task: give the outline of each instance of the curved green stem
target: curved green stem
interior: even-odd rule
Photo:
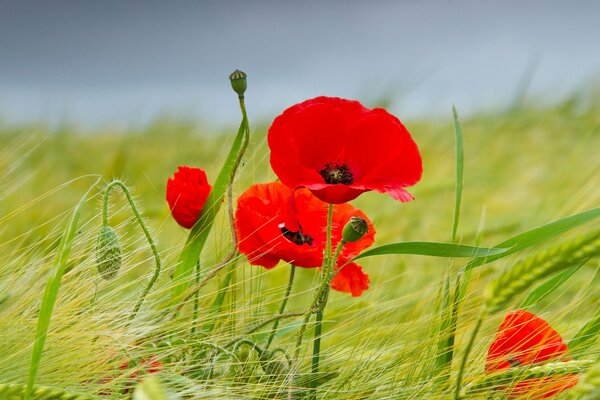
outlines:
[[[244,133],[241,145],[234,163],[227,183],[228,205],[228,213],[231,227],[232,241],[232,249],[225,261],[221,264],[221,268],[225,266],[235,255],[237,248],[237,237],[234,226],[233,205],[232,206],[233,198],[233,182],[249,143],[250,128],[245,105],[244,96],[239,96],[239,103],[242,114],[242,122]],[[199,301],[199,290],[194,291],[194,303],[193,321],[194,325],[198,317]],[[196,269],[195,284],[197,288],[200,284],[201,280],[201,270],[199,260],[196,265]],[[192,333],[194,333],[195,328],[192,328]]]
[[[290,273],[289,277],[288,282],[284,296],[278,312],[279,315],[283,314],[289,298],[293,284],[295,272],[295,268],[296,268],[294,264],[290,264]],[[275,320],[270,334],[264,349],[268,349],[272,342],[275,336],[280,320]]]
[[[482,325],[484,319],[487,314],[487,310],[484,308],[481,313],[467,345],[464,355],[462,359],[456,382],[454,397],[455,400],[460,400],[460,392],[462,381],[462,379],[470,351],[472,350],[476,337]]]
[[[145,224],[141,215],[137,208],[130,192],[123,182],[119,180],[114,180],[106,186],[104,191],[103,206],[103,223],[106,227],[108,224],[108,203],[111,190],[115,187],[119,187],[125,195],[127,200],[138,223],[142,229],[147,240],[150,246],[155,259],[155,270],[151,278],[134,307],[131,315],[130,320],[134,319],[142,305],[147,295],[159,277],[162,265],[160,257],[155,243],[148,229]]]

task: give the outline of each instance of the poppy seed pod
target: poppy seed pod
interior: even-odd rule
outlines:
[[[230,82],[233,89],[238,95],[240,98],[244,97],[244,94],[247,88],[247,74],[241,71],[236,69],[234,72],[229,75]]]
[[[117,235],[111,227],[107,226],[103,226],[100,231],[96,249],[96,266],[99,273],[105,280],[110,280],[116,276],[122,264],[121,251]]]
[[[368,224],[365,219],[357,216],[353,216],[346,224],[343,229],[342,236],[343,241],[348,242],[355,242],[359,240],[367,233],[369,229]]]

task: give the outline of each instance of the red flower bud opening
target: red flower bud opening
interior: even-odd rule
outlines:
[[[192,228],[199,216],[212,188],[208,182],[205,171],[201,169],[184,166],[180,166],[175,174],[173,178],[169,178],[167,183],[166,196],[173,218],[182,226],[188,229]]]

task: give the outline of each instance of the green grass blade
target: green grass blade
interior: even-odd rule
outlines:
[[[92,189],[97,184],[94,184],[81,198],[74,210],[68,223],[64,231],[59,245],[58,252],[53,264],[50,276],[45,289],[39,313],[36,334],[36,339],[34,344],[26,389],[24,395],[24,400],[30,400],[33,392],[34,386],[44,347],[54,307],[61,284],[62,277],[67,267],[67,264],[71,249],[77,230],[77,226],[81,210],[88,196]]]
[[[574,274],[583,264],[583,263],[576,265],[572,266],[561,272],[552,277],[532,291],[526,299],[525,299],[520,306],[520,308],[527,308],[532,306],[540,301],[548,295],[554,291]]]
[[[196,223],[191,230],[177,264],[173,276],[173,299],[176,301],[187,288],[199,258],[217,214],[220,208],[229,180],[239,161],[240,152],[247,135],[248,127],[247,118],[244,116],[227,158],[215,182],[202,211]]]
[[[451,363],[452,357],[450,353],[449,340],[450,329],[452,321],[452,307],[453,303],[450,293],[450,277],[447,275],[442,292],[442,300],[438,331],[439,339],[436,358],[435,361],[432,376],[436,376]]]
[[[456,242],[456,236],[459,222],[462,197],[464,170],[464,154],[463,135],[457,112],[455,107],[453,107],[453,112],[456,148],[456,163],[455,170],[456,168],[455,189],[455,204],[453,222],[451,239],[452,243]]]
[[[528,247],[542,243],[566,232],[600,217],[600,208],[597,208],[567,217],[561,219],[533,229],[513,237],[496,245],[495,247],[502,248],[509,248],[509,250],[483,259],[478,259],[470,261],[465,267],[466,270],[491,262],[522,250]]]
[[[420,255],[440,257],[487,257],[501,254],[510,250],[507,248],[490,248],[470,246],[451,243],[429,242],[402,242],[400,243],[390,244],[377,247],[364,252],[351,260],[353,261],[368,257],[383,255],[403,254]]]
[[[568,344],[568,349],[573,353],[574,358],[578,358],[584,351],[588,347],[595,342],[600,334],[600,310],[598,310],[591,320],[582,327],[574,337]]]

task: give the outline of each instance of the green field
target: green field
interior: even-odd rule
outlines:
[[[165,366],[158,375],[166,389],[182,398],[286,398],[286,376],[268,376],[253,353],[245,363],[224,356],[215,358],[209,346],[223,346],[277,313],[290,268],[283,264],[270,271],[251,265],[241,256],[200,291],[199,321],[192,323],[193,305],[187,303],[174,319],[170,302],[171,274],[188,233],[171,218],[165,198],[165,183],[180,164],[203,168],[214,181],[238,128],[214,132],[198,124],[162,119],[140,130],[84,132],[70,126],[51,130],[38,126],[0,128],[0,377],[0,398],[17,399],[23,396],[3,394],[2,384],[26,385],[40,305],[65,225],[80,197],[94,184],[89,199],[85,202],[52,317],[36,384],[96,398],[125,398],[131,374],[120,367],[123,361],[156,357]],[[451,284],[465,259],[399,255],[370,258],[359,262],[371,278],[371,287],[359,298],[332,291],[326,311],[321,366],[337,375],[319,386],[319,399],[388,399],[452,398],[460,361],[476,322],[486,286],[504,270],[511,268],[518,260],[600,228],[596,220],[521,252],[473,270],[458,318],[454,358],[449,369],[440,366],[440,342],[446,337],[443,290],[447,276]],[[584,102],[576,98],[550,108],[527,107],[461,119],[464,136],[464,185],[458,237],[459,243],[490,247],[517,234],[564,217],[600,207],[600,116],[597,102]],[[424,176],[410,191],[417,200],[403,204],[377,193],[366,193],[352,203],[369,215],[377,230],[376,245],[405,241],[450,242],[455,201],[455,135],[450,108],[445,120],[405,122],[423,155]],[[567,342],[600,311],[600,279],[598,258],[591,258],[572,276],[533,305],[531,311],[547,320]],[[97,275],[94,252],[101,221],[102,187],[113,178],[122,179],[131,191],[157,244],[164,270],[136,318],[130,322],[131,311],[154,269],[154,256],[124,197],[115,189],[110,200],[110,221],[121,241],[123,264],[117,279],[106,282]],[[252,125],[251,142],[233,191],[237,195],[254,183],[274,180],[266,139],[267,124]],[[462,380],[466,385],[482,378],[485,355],[505,312],[516,308],[547,276],[515,296],[505,310],[486,317],[472,349]],[[223,206],[200,259],[205,273],[224,259],[231,246],[228,218]],[[318,270],[299,268],[287,312],[306,311],[318,281]],[[300,318],[283,319],[274,344],[292,354]],[[580,359],[596,361],[600,355],[600,341],[588,338]],[[305,338],[300,373],[309,371],[312,328]],[[271,325],[245,336],[259,343],[267,338]],[[494,390],[466,397],[493,398],[502,391]],[[563,398],[584,390],[576,387],[557,396]],[[220,292],[226,296],[220,308],[213,302]],[[69,398],[59,392],[41,398]],[[233,271],[229,285],[223,284],[229,271]]]

